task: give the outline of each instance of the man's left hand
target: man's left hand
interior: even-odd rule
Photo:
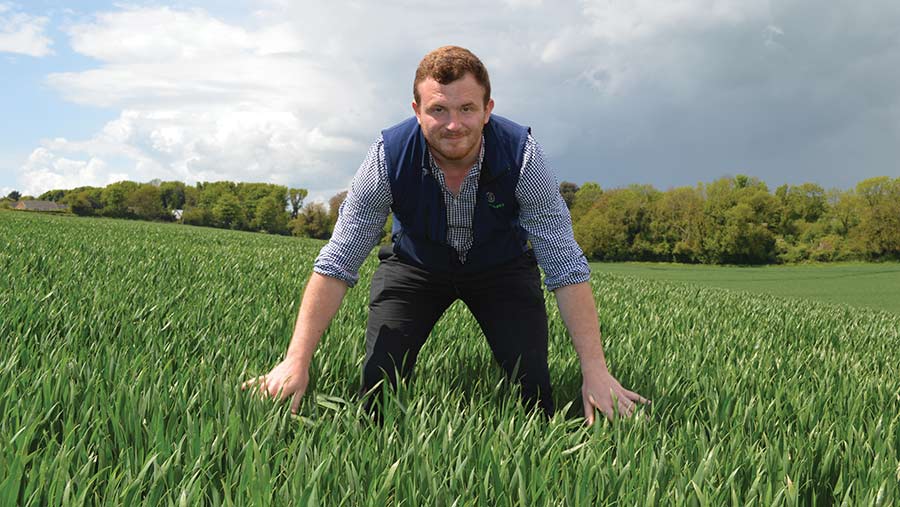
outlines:
[[[594,408],[598,409],[611,421],[617,413],[622,416],[629,417],[634,413],[637,403],[647,404],[651,402],[638,394],[622,387],[618,381],[606,370],[584,371],[582,390],[583,404],[586,423],[591,426],[594,422]]]

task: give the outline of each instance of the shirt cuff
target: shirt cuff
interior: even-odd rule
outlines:
[[[548,291],[553,291],[561,287],[569,285],[573,285],[589,281],[591,274],[589,264],[585,260],[573,269],[560,276],[547,276],[545,279],[545,285]]]
[[[344,282],[351,288],[355,286],[359,279],[359,275],[342,269],[332,264],[325,262],[321,262],[317,259],[316,263],[314,264],[313,271],[319,274],[340,280]]]

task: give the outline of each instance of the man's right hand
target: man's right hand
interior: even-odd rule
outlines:
[[[303,296],[289,347],[284,359],[267,374],[244,382],[240,388],[255,390],[264,398],[272,397],[281,400],[291,399],[291,413],[298,413],[301,398],[305,394],[309,381],[309,366],[317,345],[339,307],[348,288],[346,282],[314,272],[310,277]]]
[[[286,358],[272,369],[268,374],[245,381],[241,386],[241,390],[256,389],[263,398],[271,397],[280,400],[291,398],[291,414],[297,414],[301,400],[306,391],[309,381],[308,368],[303,367],[300,361]]]

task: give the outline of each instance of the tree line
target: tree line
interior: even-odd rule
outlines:
[[[330,209],[318,202],[303,203],[308,194],[308,190],[266,183],[243,183],[227,181],[199,182],[193,186],[177,181],[155,181],[147,183],[121,181],[102,187],[87,186],[70,189],[56,189],[45,192],[36,199],[53,201],[68,206],[71,213],[81,216],[92,216],[159,221],[180,221],[184,224],[285,235],[292,235],[324,239],[329,237],[337,217],[337,211],[347,192],[338,193],[329,201]],[[29,196],[23,197],[14,190],[6,199],[8,206],[11,201],[35,199]]]
[[[590,259],[609,261],[666,261],[713,264],[750,264],[789,263],[805,261],[878,260],[900,259],[900,178],[878,177],[863,180],[850,190],[826,189],[814,183],[780,186],[773,192],[759,179],[740,174],[693,187],[675,188],[662,192],[646,184],[604,190],[594,182],[580,186],[564,181],[559,188],[571,212],[576,239]]]
[[[633,185],[623,188],[603,189],[599,184],[562,182],[559,189],[571,213],[575,237],[589,259],[607,261],[665,261],[714,264],[757,264],[820,261],[900,259],[900,178],[879,177],[863,180],[850,190],[826,189],[817,184],[783,185],[771,193],[765,183],[754,177],[739,175],[693,186],[660,191],[649,185]],[[308,190],[266,183],[204,182],[191,186],[177,181],[141,183],[122,181],[105,186],[46,191],[37,198],[67,205],[77,215],[181,222],[185,224],[325,239],[330,237],[346,192],[337,193],[326,206],[318,202],[304,203]],[[22,196],[15,191],[4,199],[7,203]],[[386,241],[390,220],[382,237]]]

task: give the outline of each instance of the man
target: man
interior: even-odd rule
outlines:
[[[243,389],[256,385],[262,395],[292,399],[291,412],[296,412],[309,380],[308,368],[315,349],[348,289],[358,281],[358,268],[374,246],[390,211],[394,213],[393,247],[379,253],[380,264],[372,280],[361,391],[371,399],[381,379],[391,384],[411,374],[419,351],[435,323],[454,300],[462,298],[480,324],[495,357],[508,376],[521,385],[523,398],[549,415],[554,412],[547,361],[547,320],[537,263],[545,270],[547,288],[553,292],[581,363],[583,407],[587,424],[593,424],[595,407],[611,419],[617,411],[627,417],[644,398],[622,387],[606,367],[586,259],[573,238],[570,216],[541,152],[529,129],[493,114],[488,73],[479,59],[465,48],[446,46],[425,55],[417,70],[413,88],[415,117],[383,131],[357,173],[341,209],[332,239],[321,251],[305,291],[286,358],[266,375],[244,382]]]

